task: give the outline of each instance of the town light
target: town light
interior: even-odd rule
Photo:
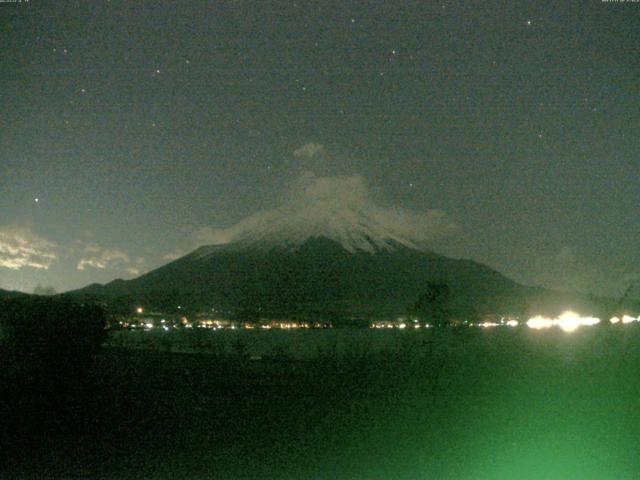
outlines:
[[[576,313],[571,311],[566,311],[558,317],[553,319],[548,317],[540,316],[533,317],[527,321],[527,326],[534,329],[540,329],[549,328],[553,326],[559,326],[564,332],[573,332],[580,326],[591,326],[600,323],[600,319],[595,317],[583,317]]]
[[[550,318],[541,316],[533,317],[527,321],[527,327],[535,329],[541,329],[550,328],[553,324],[553,320]]]
[[[581,324],[581,319],[579,315],[573,312],[565,312],[557,319],[557,323],[563,331],[568,332],[572,332],[576,330]]]

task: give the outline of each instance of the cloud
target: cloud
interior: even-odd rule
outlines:
[[[54,287],[48,286],[46,287],[39,284],[33,289],[33,294],[37,295],[48,296],[56,295],[56,291]]]
[[[58,259],[57,244],[36,235],[27,227],[8,226],[0,229],[0,267],[2,267],[14,270],[19,270],[25,267],[48,270],[52,263]]]
[[[101,251],[101,249],[98,245],[94,243],[90,243],[85,246],[84,251],[88,253],[97,253]]]
[[[286,200],[277,208],[256,213],[228,228],[220,229],[206,227],[195,231],[194,236],[198,244],[225,244],[233,241],[254,240],[282,240],[296,242],[314,236],[326,236],[341,243],[350,250],[359,249],[371,250],[374,246],[381,247],[397,242],[416,248],[425,248],[437,238],[454,234],[460,230],[458,225],[447,217],[445,213],[439,210],[416,211],[403,208],[382,205],[373,198],[364,178],[359,175],[331,176],[318,176],[307,171],[291,183]],[[304,146],[305,152],[311,152],[313,148]]]
[[[234,227],[223,229],[224,228],[201,227],[194,231],[193,235],[194,241],[196,245],[214,245],[225,244],[231,242],[236,234],[236,228]]]
[[[176,249],[163,256],[163,260],[171,261],[175,260],[185,255],[188,253],[181,249]],[[197,238],[201,234],[201,238],[205,239],[205,243],[207,243],[206,239],[210,238],[207,232],[197,233],[198,231],[193,236]],[[201,230],[203,229],[198,229]]]
[[[76,269],[80,271],[85,271],[91,269],[106,271],[114,271],[134,276],[140,275],[144,270],[146,259],[140,256],[132,257],[126,252],[121,249],[115,248],[106,248],[102,246],[94,241],[87,241],[78,238],[70,252],[80,257],[76,265]]]
[[[326,156],[326,151],[323,145],[318,143],[307,143],[293,152],[294,157],[299,158],[310,158],[320,154],[325,154]]]
[[[576,255],[574,251],[571,247],[564,245],[560,249],[556,256],[556,261],[562,264],[567,264],[575,262],[576,258]]]
[[[85,253],[90,253],[91,255],[81,259],[77,266],[77,270],[83,271],[87,268],[92,268],[101,270],[117,268],[121,268],[125,265],[131,263],[129,256],[123,251],[116,249],[107,249],[103,250],[95,244],[90,244],[85,247]]]

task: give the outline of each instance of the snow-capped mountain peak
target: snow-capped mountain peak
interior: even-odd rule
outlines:
[[[232,244],[269,247],[280,246],[295,248],[311,238],[324,237],[337,242],[350,252],[360,251],[371,252],[378,250],[390,249],[399,244],[416,249],[425,249],[433,238],[456,230],[456,225],[447,219],[442,212],[435,210],[419,212],[398,208],[384,207],[373,200],[362,176],[319,177],[309,174],[297,180],[284,204],[277,208],[257,213],[248,217],[230,228],[210,231],[210,244]]]

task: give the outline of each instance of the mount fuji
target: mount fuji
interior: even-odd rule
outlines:
[[[446,283],[453,294],[455,310],[461,313],[502,311],[515,308],[527,289],[486,266],[472,261],[448,258],[430,251],[428,243],[436,237],[454,234],[459,228],[440,211],[419,212],[383,206],[373,201],[361,176],[325,177],[306,175],[297,180],[286,201],[277,208],[255,214],[227,229],[207,231],[211,244],[200,247],[183,257],[132,280],[116,280],[105,285],[94,284],[71,294],[124,300],[129,304],[143,304],[162,309],[175,309],[177,304],[199,309],[244,312],[267,317],[298,316],[375,316],[403,314],[415,302],[429,282]]]

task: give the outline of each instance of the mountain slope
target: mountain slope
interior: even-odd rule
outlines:
[[[403,313],[418,297],[429,281],[446,282],[451,288],[460,310],[468,310],[469,306],[482,310],[496,310],[500,301],[506,307],[522,294],[524,288],[487,267],[468,260],[456,260],[390,242],[383,249],[350,251],[336,241],[323,237],[312,237],[295,246],[257,247],[235,243],[223,246],[203,247],[182,258],[133,280],[128,281],[118,280],[104,286],[93,285],[75,293],[105,297],[128,297],[134,301],[162,308],[174,308],[178,304],[201,309],[251,310],[265,316],[298,315],[387,315]]]
[[[9,291],[0,289],[0,299],[4,298],[8,298],[25,297],[29,295],[27,294],[22,292],[16,291]]]

